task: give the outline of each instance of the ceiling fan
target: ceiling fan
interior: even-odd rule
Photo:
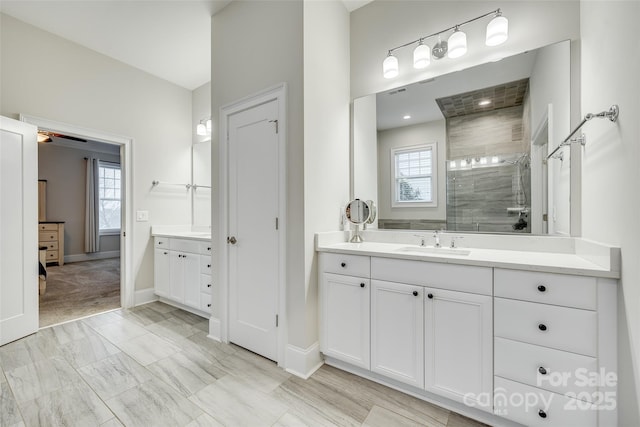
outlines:
[[[52,138],[60,138],[67,139],[73,141],[87,143],[87,140],[80,138],[76,137],[48,131],[44,131],[38,130],[38,143],[45,143],[54,141]]]

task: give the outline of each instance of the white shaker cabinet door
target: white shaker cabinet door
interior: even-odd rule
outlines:
[[[371,370],[386,376],[419,388],[424,388],[424,318],[423,287],[389,282],[373,280],[371,286]]]
[[[183,281],[184,285],[184,304],[196,309],[201,309],[200,294],[201,294],[200,283],[200,255],[192,253],[183,253],[182,262],[184,265],[184,277]]]
[[[321,304],[322,326],[321,351],[326,355],[366,369],[370,369],[370,279],[325,273],[321,285]]]
[[[180,303],[184,303],[184,285],[185,265],[182,258],[183,253],[176,251],[169,251],[170,261],[170,293],[169,298]]]
[[[493,352],[492,313],[492,298],[489,296],[429,288],[425,288],[425,389],[429,391],[486,411],[492,411]]]
[[[170,260],[169,251],[166,249],[154,249],[154,282],[155,292],[158,296],[165,297],[170,297]]]

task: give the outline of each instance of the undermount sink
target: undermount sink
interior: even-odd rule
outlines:
[[[471,251],[466,249],[452,248],[439,248],[433,247],[411,246],[406,246],[398,249],[395,251],[402,252],[415,252],[428,254],[432,254],[453,255],[465,256],[469,255]]]

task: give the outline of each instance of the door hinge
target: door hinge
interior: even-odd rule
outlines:
[[[279,219],[277,216],[275,219],[275,229],[278,230],[279,228]]]
[[[126,237],[126,232],[123,232],[123,237]]]
[[[269,120],[270,123],[275,123],[275,131],[277,135],[279,132],[279,124],[278,119],[273,119],[275,120]]]
[[[279,323],[279,317],[277,313],[276,316],[276,321],[275,326],[278,327]]]
[[[548,221],[548,214],[544,213],[542,217],[543,221],[546,221],[544,222]]]

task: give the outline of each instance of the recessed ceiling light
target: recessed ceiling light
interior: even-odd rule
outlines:
[[[485,106],[491,104],[491,101],[489,100],[483,100],[478,103],[479,106]]]
[[[409,115],[404,115],[403,118],[405,120],[411,119],[411,116]]]

